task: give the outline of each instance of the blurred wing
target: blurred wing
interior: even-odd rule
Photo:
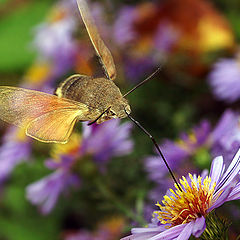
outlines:
[[[109,79],[114,80],[116,77],[116,70],[112,55],[111,54],[109,50],[104,43],[99,34],[93,19],[90,14],[90,13],[89,9],[85,0],[77,0],[78,7],[80,11],[81,16],[85,25],[92,43],[98,56],[99,56],[104,69]]]
[[[24,128],[26,129],[26,134],[44,142],[66,142],[66,140],[69,136],[72,130],[73,126],[77,119],[80,120],[85,121],[89,111],[88,107],[84,104],[67,99],[57,97],[57,96],[31,90],[19,88],[2,86],[0,89],[0,118],[5,121]],[[53,129],[50,131],[51,126]],[[62,136],[59,136],[61,132]]]

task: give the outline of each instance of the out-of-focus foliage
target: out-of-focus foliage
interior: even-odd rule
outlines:
[[[177,179],[190,173],[200,173],[210,167],[214,157],[222,155],[227,166],[240,146],[239,111],[240,85],[240,55],[239,51],[240,31],[240,4],[238,0],[218,0],[114,1],[107,0],[99,1],[88,1],[90,9],[100,33],[113,55],[118,73],[116,83],[124,94],[160,66],[162,70],[154,78],[127,97],[132,109],[132,115],[155,136]],[[127,235],[132,226],[144,227],[150,220],[157,201],[161,201],[167,189],[174,184],[161,159],[156,153],[151,141],[136,127],[126,119],[120,121],[114,120],[98,125],[87,126],[86,124],[78,123],[68,144],[62,145],[40,143],[27,137],[18,129],[0,121],[1,144],[0,149],[0,240],[58,240],[115,240]],[[0,5],[0,85],[19,86],[51,93],[62,80],[74,73],[78,73],[104,77],[102,69],[95,55],[74,0],[1,0]],[[240,207],[239,201],[233,201],[216,210],[221,217],[226,218],[232,223],[229,229],[229,239],[235,239],[239,235]]]
[[[0,42],[1,50],[0,67],[0,71],[4,73],[11,72],[15,72],[19,71],[23,72],[26,67],[30,65],[33,60],[35,55],[33,51],[31,51],[31,45],[30,43],[33,36],[33,27],[41,21],[42,21],[53,1],[49,0],[37,1],[18,1],[9,1],[4,2],[0,7],[0,36],[1,34]]]

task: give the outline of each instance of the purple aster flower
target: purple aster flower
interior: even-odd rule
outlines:
[[[31,152],[31,144],[32,140],[29,137],[25,136],[25,132],[21,129],[15,127],[11,127],[4,136],[3,138],[3,142],[0,148],[0,183],[3,183],[9,176],[16,165],[24,161],[29,160],[29,159]]]
[[[123,46],[126,44],[130,43],[137,38],[137,34],[133,28],[133,25],[136,18],[136,14],[137,14],[136,8],[127,6],[125,7],[123,7],[120,11],[116,21],[114,25],[114,33],[113,31],[115,41],[118,45]]]
[[[33,204],[39,206],[42,213],[47,214],[52,210],[61,194],[67,191],[70,187],[75,186],[75,187],[79,186],[80,178],[71,170],[76,160],[75,156],[77,154],[80,147],[80,138],[78,134],[73,134],[73,135],[68,143],[64,145],[60,144],[55,144],[52,151],[53,159],[47,159],[45,163],[46,167],[52,170],[56,170],[56,171],[44,178],[36,182],[29,185],[26,189],[26,195],[28,200]]]
[[[39,206],[42,213],[47,214],[52,210],[56,203],[59,197],[62,193],[67,191],[70,187],[74,186],[75,187],[79,186],[80,180],[78,176],[71,171],[71,168],[74,162],[74,157],[67,155],[62,155],[61,162],[57,162],[52,159],[46,160],[46,166],[50,169],[55,169],[56,171],[44,178],[36,182],[29,185],[26,189],[26,195],[28,200],[33,204]]]
[[[182,133],[180,139],[175,142],[169,140],[165,140],[165,141],[160,147],[168,162],[168,163],[172,170],[178,169],[178,168],[183,162],[185,160],[194,154],[197,150],[203,146],[208,143],[209,138],[211,131],[209,122],[204,120],[197,127],[193,128],[193,130],[191,134]],[[168,173],[167,169],[164,165],[163,160],[158,156],[150,156],[145,159],[145,163],[146,169],[149,174],[149,178],[154,181],[160,184],[165,177]]]
[[[71,67],[73,63],[76,49],[76,44],[73,38],[73,34],[76,28],[76,19],[73,14],[67,13],[67,9],[64,4],[64,9],[58,6],[59,10],[56,6],[56,11],[60,11],[59,15],[63,12],[61,17],[54,19],[51,21],[40,24],[35,30],[36,34],[33,44],[39,52],[41,58],[51,61],[54,65],[55,71],[59,74],[63,73]]]
[[[171,240],[175,239],[180,240],[187,240],[192,235],[198,238],[204,231],[206,227],[205,219],[210,212],[228,201],[240,199],[240,185],[239,181],[240,161],[240,149],[239,149],[226,171],[222,155],[213,160],[209,176],[201,177],[195,177],[190,174],[189,175],[190,180],[184,177],[180,180],[181,190],[175,185],[175,190],[170,189],[167,195],[164,196],[161,205],[158,201],[156,205],[161,209],[153,212],[153,217],[152,222],[147,228],[132,228],[132,235],[122,239],[151,240],[162,240],[160,239]]]
[[[230,110],[226,110],[223,114],[211,135],[211,152],[214,157],[222,153],[221,155],[223,155],[225,160],[231,161],[231,160],[234,155],[234,154],[240,146],[240,128],[239,124],[240,120],[240,116],[239,113]]]
[[[132,128],[132,124],[129,122],[127,122],[120,124],[120,119],[113,119],[98,125],[96,124],[89,126],[85,123],[83,125],[83,136],[81,149],[82,155],[91,154],[96,162],[100,162],[102,163],[108,160],[114,156],[121,156],[127,154],[131,152],[133,147],[133,142],[129,138],[130,132]]]
[[[161,51],[166,53],[170,52],[172,48],[177,41],[179,36],[179,33],[177,33],[176,29],[175,29],[169,24],[165,22],[166,23],[163,23],[159,24],[155,37],[154,41],[155,45],[156,48]]]
[[[40,206],[41,212],[44,214],[48,214],[52,209],[55,205],[61,193],[69,188],[69,186],[78,186],[79,182],[79,181],[78,177],[70,173],[65,169],[61,169],[38,181],[28,186],[26,190],[26,196],[29,201],[33,204]]]
[[[239,82],[240,78],[240,64],[238,59],[221,59],[214,65],[212,71],[209,76],[209,83],[215,96],[219,99],[228,102],[233,102],[240,98],[240,86]]]
[[[125,67],[125,71],[127,78],[131,80],[133,82],[138,82],[141,80],[142,76],[146,75],[154,70],[155,66],[154,60],[151,57],[147,56],[140,56],[142,57],[137,57],[133,58],[129,57],[125,58],[124,63]]]
[[[129,153],[132,149],[133,143],[129,138],[131,127],[131,123],[127,123],[120,124],[120,119],[114,119],[98,125],[94,124],[88,127],[86,123],[83,123],[83,135],[75,134],[72,135],[68,143],[64,145],[60,144],[55,144],[52,150],[52,158],[47,160],[46,163],[47,168],[56,170],[54,173],[32,184],[27,187],[27,199],[33,204],[40,206],[42,213],[47,214],[53,209],[60,195],[72,186],[79,186],[81,176],[75,172],[74,167],[79,161],[86,156],[92,156],[95,163],[99,163],[99,170],[104,169],[104,165],[112,156],[120,156]]]

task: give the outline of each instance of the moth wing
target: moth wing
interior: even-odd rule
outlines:
[[[51,143],[49,142],[62,143],[66,143],[68,140],[78,117],[81,115],[80,110],[72,109],[61,109],[63,110],[58,110],[52,111],[43,115],[42,115],[31,122],[29,124],[26,129],[26,134],[31,137],[37,140],[44,142]]]
[[[116,77],[116,70],[113,58],[110,51],[109,50],[101,38],[99,34],[93,19],[90,13],[89,9],[85,0],[77,0],[78,7],[80,11],[80,13],[86,28],[92,43],[94,47],[96,52],[99,57],[105,71],[109,79],[114,80]]]
[[[83,121],[89,120],[87,116],[89,111],[88,107],[84,104],[63,98],[58,98],[57,96],[36,91],[19,88],[2,86],[0,89],[0,118],[7,122],[26,129],[26,134],[42,141],[51,142],[53,138],[55,142],[65,142],[66,138],[70,135],[73,126],[77,119]],[[46,134],[46,129],[49,129],[48,124],[54,128],[48,135]],[[60,138],[60,131],[64,135]],[[57,133],[54,137],[53,130]],[[39,131],[35,130],[38,125]],[[46,139],[49,135],[50,139]],[[63,126],[60,126],[62,122]]]

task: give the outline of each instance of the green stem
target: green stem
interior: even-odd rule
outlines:
[[[134,221],[138,222],[139,224],[143,226],[146,225],[146,221],[144,220],[142,216],[135,214],[130,208],[125,205],[120,201],[119,200],[107,186],[106,186],[99,178],[95,180],[95,183],[98,188],[99,191],[108,199],[121,211],[129,218]]]

